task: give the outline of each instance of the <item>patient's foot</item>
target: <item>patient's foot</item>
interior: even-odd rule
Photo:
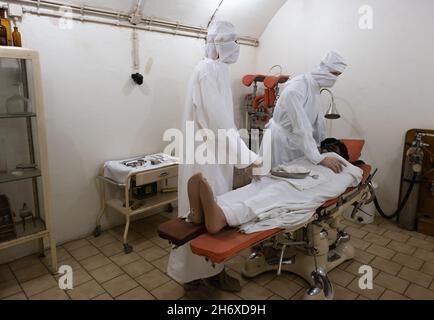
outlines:
[[[241,291],[241,287],[240,282],[239,280],[227,274],[225,270],[222,271],[222,272],[217,275],[207,279],[205,279],[205,281],[214,287],[215,287],[221,290],[229,292],[239,292]]]
[[[189,179],[188,184],[188,193],[190,208],[190,213],[188,219],[193,223],[198,225],[203,224],[204,220],[203,211],[200,196],[200,182],[203,178],[202,174],[200,173],[194,175]]]
[[[213,190],[205,178],[200,181],[200,197],[204,214],[205,225],[209,233],[213,234],[217,233],[227,225],[227,221],[223,212],[219,205],[217,203],[214,197]]]

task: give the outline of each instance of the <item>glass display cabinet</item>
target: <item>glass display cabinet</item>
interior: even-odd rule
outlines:
[[[9,248],[29,242],[34,241],[38,243],[41,256],[45,251],[45,245],[49,245],[53,272],[57,272],[56,247],[51,220],[51,202],[50,183],[48,173],[48,161],[41,78],[41,73],[38,53],[32,50],[20,48],[0,47],[0,250]]]

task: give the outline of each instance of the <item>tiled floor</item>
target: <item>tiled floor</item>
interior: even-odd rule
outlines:
[[[72,266],[74,273],[74,290],[64,291],[59,289],[56,277],[51,275],[47,268],[49,257],[42,259],[31,256],[0,266],[0,299],[93,299],[97,300],[126,299],[142,299],[146,300],[159,299],[301,299],[307,287],[304,281],[291,274],[284,274],[278,278],[274,273],[267,273],[249,281],[241,277],[240,272],[248,253],[244,252],[231,260],[226,264],[228,272],[241,280],[242,291],[236,294],[227,293],[204,286],[199,290],[184,292],[183,287],[165,274],[170,248],[169,244],[157,237],[156,226],[167,218],[159,215],[132,223],[129,238],[134,247],[134,252],[128,255],[124,255],[121,241],[123,228],[119,227],[106,232],[98,238],[91,236],[59,246],[58,251],[59,264]],[[330,273],[330,277],[334,285],[336,299],[434,299],[434,238],[413,232],[401,230],[394,223],[378,218],[375,224],[364,226],[346,222],[346,229],[352,236],[352,243],[356,249],[356,256],[354,260],[345,263]],[[361,264],[370,264],[374,269],[374,290],[360,290],[358,284],[358,269]]]

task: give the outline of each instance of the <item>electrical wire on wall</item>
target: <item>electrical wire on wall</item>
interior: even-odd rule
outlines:
[[[207,26],[208,29],[209,27],[214,20],[224,1],[225,0],[221,0],[218,6],[211,17]]]

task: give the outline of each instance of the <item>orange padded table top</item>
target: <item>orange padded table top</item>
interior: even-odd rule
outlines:
[[[192,240],[190,244],[193,253],[197,255],[207,257],[211,262],[218,263],[223,262],[232,257],[236,254],[265,240],[284,231],[284,229],[274,229],[266,231],[249,234],[240,233],[237,228],[227,228],[215,235],[204,234]],[[363,183],[367,180],[371,172],[371,166],[367,165],[363,165],[359,167],[363,170]],[[333,206],[338,202],[338,199],[332,199],[319,208],[319,210]],[[344,195],[354,190],[354,188],[348,188]]]

